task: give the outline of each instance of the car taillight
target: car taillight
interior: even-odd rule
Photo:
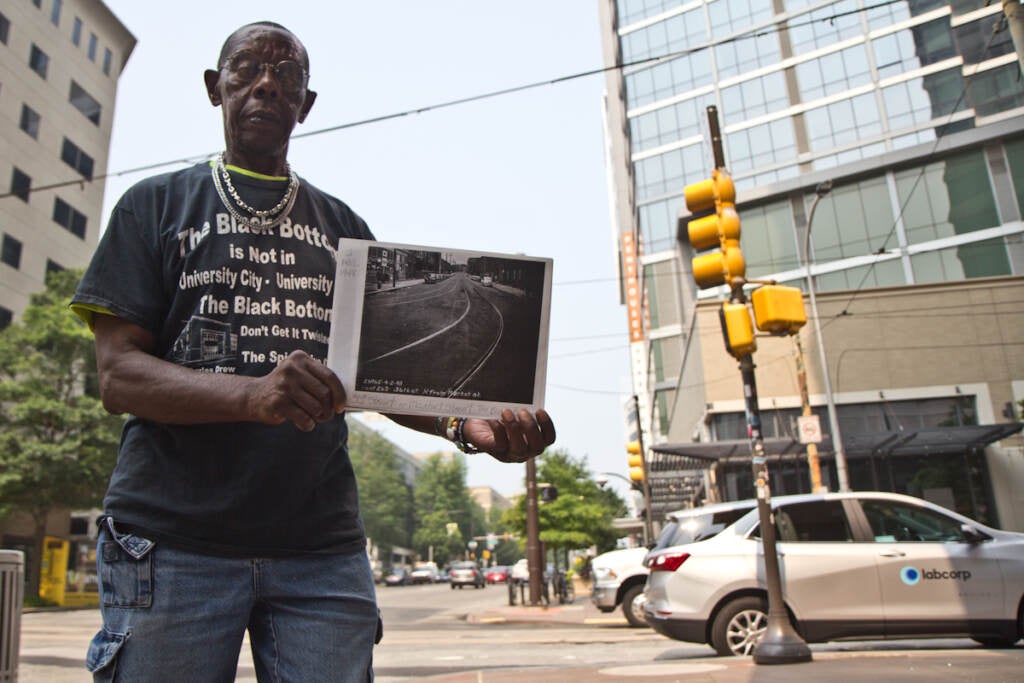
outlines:
[[[683,553],[675,553],[659,555],[652,560],[649,568],[651,572],[662,571],[675,571],[690,557],[689,553],[681,552]]]

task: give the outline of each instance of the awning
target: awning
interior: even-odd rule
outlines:
[[[842,434],[848,459],[884,456],[898,457],[978,452],[989,445],[1022,431],[1024,423],[1017,422],[991,425],[974,425]],[[663,467],[676,458],[685,458],[685,463],[674,463],[673,469],[688,469],[692,462],[701,462],[704,468],[714,463],[749,462],[751,455],[749,439],[675,444],[659,444],[652,447],[653,454],[671,457],[656,458]],[[773,437],[763,439],[765,454],[770,461],[801,454],[807,447],[791,437]],[[827,434],[818,446],[820,458],[830,458],[834,455],[831,440]]]

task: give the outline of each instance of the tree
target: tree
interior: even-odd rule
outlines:
[[[31,596],[37,592],[47,517],[52,509],[99,507],[115,462],[123,418],[106,413],[98,396],[94,340],[87,326],[67,308],[81,274],[80,270],[49,273],[45,291],[33,295],[20,321],[0,331],[0,518],[18,511],[28,514],[33,521],[35,550],[26,568]]]
[[[350,456],[359,486],[360,510],[367,536],[379,545],[408,547],[412,531],[412,491],[402,475],[394,445],[373,430],[356,428],[350,431],[349,442]]]
[[[584,459],[576,459],[563,451],[550,449],[537,458],[537,484],[549,484],[558,489],[558,499],[538,505],[539,537],[549,550],[571,550],[597,545],[599,553],[614,548],[617,535],[611,525],[612,519],[625,514],[625,503],[614,491],[603,489],[593,481]],[[502,522],[525,539],[526,519],[526,503],[524,495],[503,515]]]
[[[423,558],[430,556],[432,550],[434,559],[440,564],[463,555],[466,551],[468,541],[475,535],[485,533],[485,517],[482,508],[470,498],[466,484],[466,467],[463,457],[434,454],[428,458],[416,481],[414,496],[417,519],[415,532],[413,536],[413,546]]]

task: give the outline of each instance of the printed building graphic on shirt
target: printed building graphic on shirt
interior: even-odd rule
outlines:
[[[228,361],[233,362],[236,356],[238,344],[238,335],[233,333],[230,323],[199,316],[193,316],[184,327],[172,348],[172,360],[181,365],[191,367],[201,367],[219,364]]]

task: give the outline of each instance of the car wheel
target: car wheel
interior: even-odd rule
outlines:
[[[725,605],[715,618],[711,631],[711,645],[720,656],[750,656],[767,627],[767,607],[763,599],[751,596],[736,599]]]
[[[643,607],[646,601],[643,584],[636,584],[628,589],[623,596],[622,610],[626,619],[631,627],[635,628],[639,628],[648,626],[643,613]]]

